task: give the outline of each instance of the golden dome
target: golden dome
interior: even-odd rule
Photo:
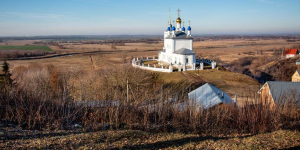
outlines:
[[[181,18],[179,16],[176,21],[177,23],[181,23]]]

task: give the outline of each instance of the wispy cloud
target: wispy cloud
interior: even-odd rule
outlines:
[[[31,13],[15,12],[4,12],[4,14],[6,14],[15,16],[25,19],[29,19],[27,18],[32,19],[55,19],[61,17],[63,17],[63,15],[55,14],[45,14],[35,13]]]

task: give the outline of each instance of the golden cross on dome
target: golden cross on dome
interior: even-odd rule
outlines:
[[[182,22],[183,24],[183,28],[184,26],[184,21]]]
[[[173,25],[175,25],[175,21],[173,19]]]
[[[189,21],[189,25],[190,27],[190,22],[191,22],[189,19],[188,23]]]
[[[178,9],[177,12],[178,10],[178,17],[180,17],[180,11],[182,10]]]

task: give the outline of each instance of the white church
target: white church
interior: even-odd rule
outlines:
[[[182,22],[180,16],[180,11],[178,8],[178,17],[176,21],[176,27],[171,24],[171,16],[169,11],[169,25],[166,31],[164,31],[164,45],[163,50],[159,52],[159,54],[158,61],[162,63],[168,63],[176,66],[177,65],[185,65],[187,66],[192,65],[196,63],[196,54],[193,50],[193,39],[191,33],[191,29],[190,24],[188,27],[186,32],[186,30],[184,26],[184,21],[182,28],[181,25]],[[174,25],[174,20],[173,23]]]
[[[193,38],[191,34],[190,20],[186,31],[186,29],[184,26],[184,22],[181,21],[180,15],[180,11],[178,8],[178,17],[176,21],[176,26],[171,25],[171,16],[169,10],[169,20],[167,29],[164,33],[164,45],[163,49],[158,54],[158,60],[153,55],[153,59],[147,57],[145,58],[141,57],[133,58],[132,63],[132,67],[137,67],[143,69],[154,71],[165,72],[181,71],[196,70],[196,65],[199,66],[198,70],[203,70],[205,64],[207,70],[207,65],[211,65],[211,69],[215,69],[217,63],[211,60],[202,58],[196,59],[196,54],[193,50]],[[156,61],[155,64],[146,63],[150,61]],[[181,28],[181,23],[183,23],[183,25]],[[172,24],[175,24],[174,20]]]

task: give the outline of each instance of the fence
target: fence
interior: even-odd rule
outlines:
[[[153,60],[157,61],[159,60],[154,57],[151,58],[147,56],[145,60],[143,57],[141,59],[137,58],[134,58],[132,61],[132,66],[147,70],[162,72],[166,72],[169,73],[174,71],[174,67],[175,65],[178,69],[178,71],[183,71],[196,70],[196,64],[199,64],[200,66],[199,70],[203,70],[204,68],[204,63],[211,65],[211,66],[213,70],[216,66],[216,62],[215,62],[211,60],[202,58],[203,59],[196,59],[196,63],[194,63],[191,65],[185,65],[187,64],[180,65],[174,64],[176,65],[171,64],[167,67],[169,68],[164,68],[164,67],[162,64],[161,67],[157,67],[155,63],[153,67],[149,64],[146,65],[142,62],[145,61],[153,61]]]

